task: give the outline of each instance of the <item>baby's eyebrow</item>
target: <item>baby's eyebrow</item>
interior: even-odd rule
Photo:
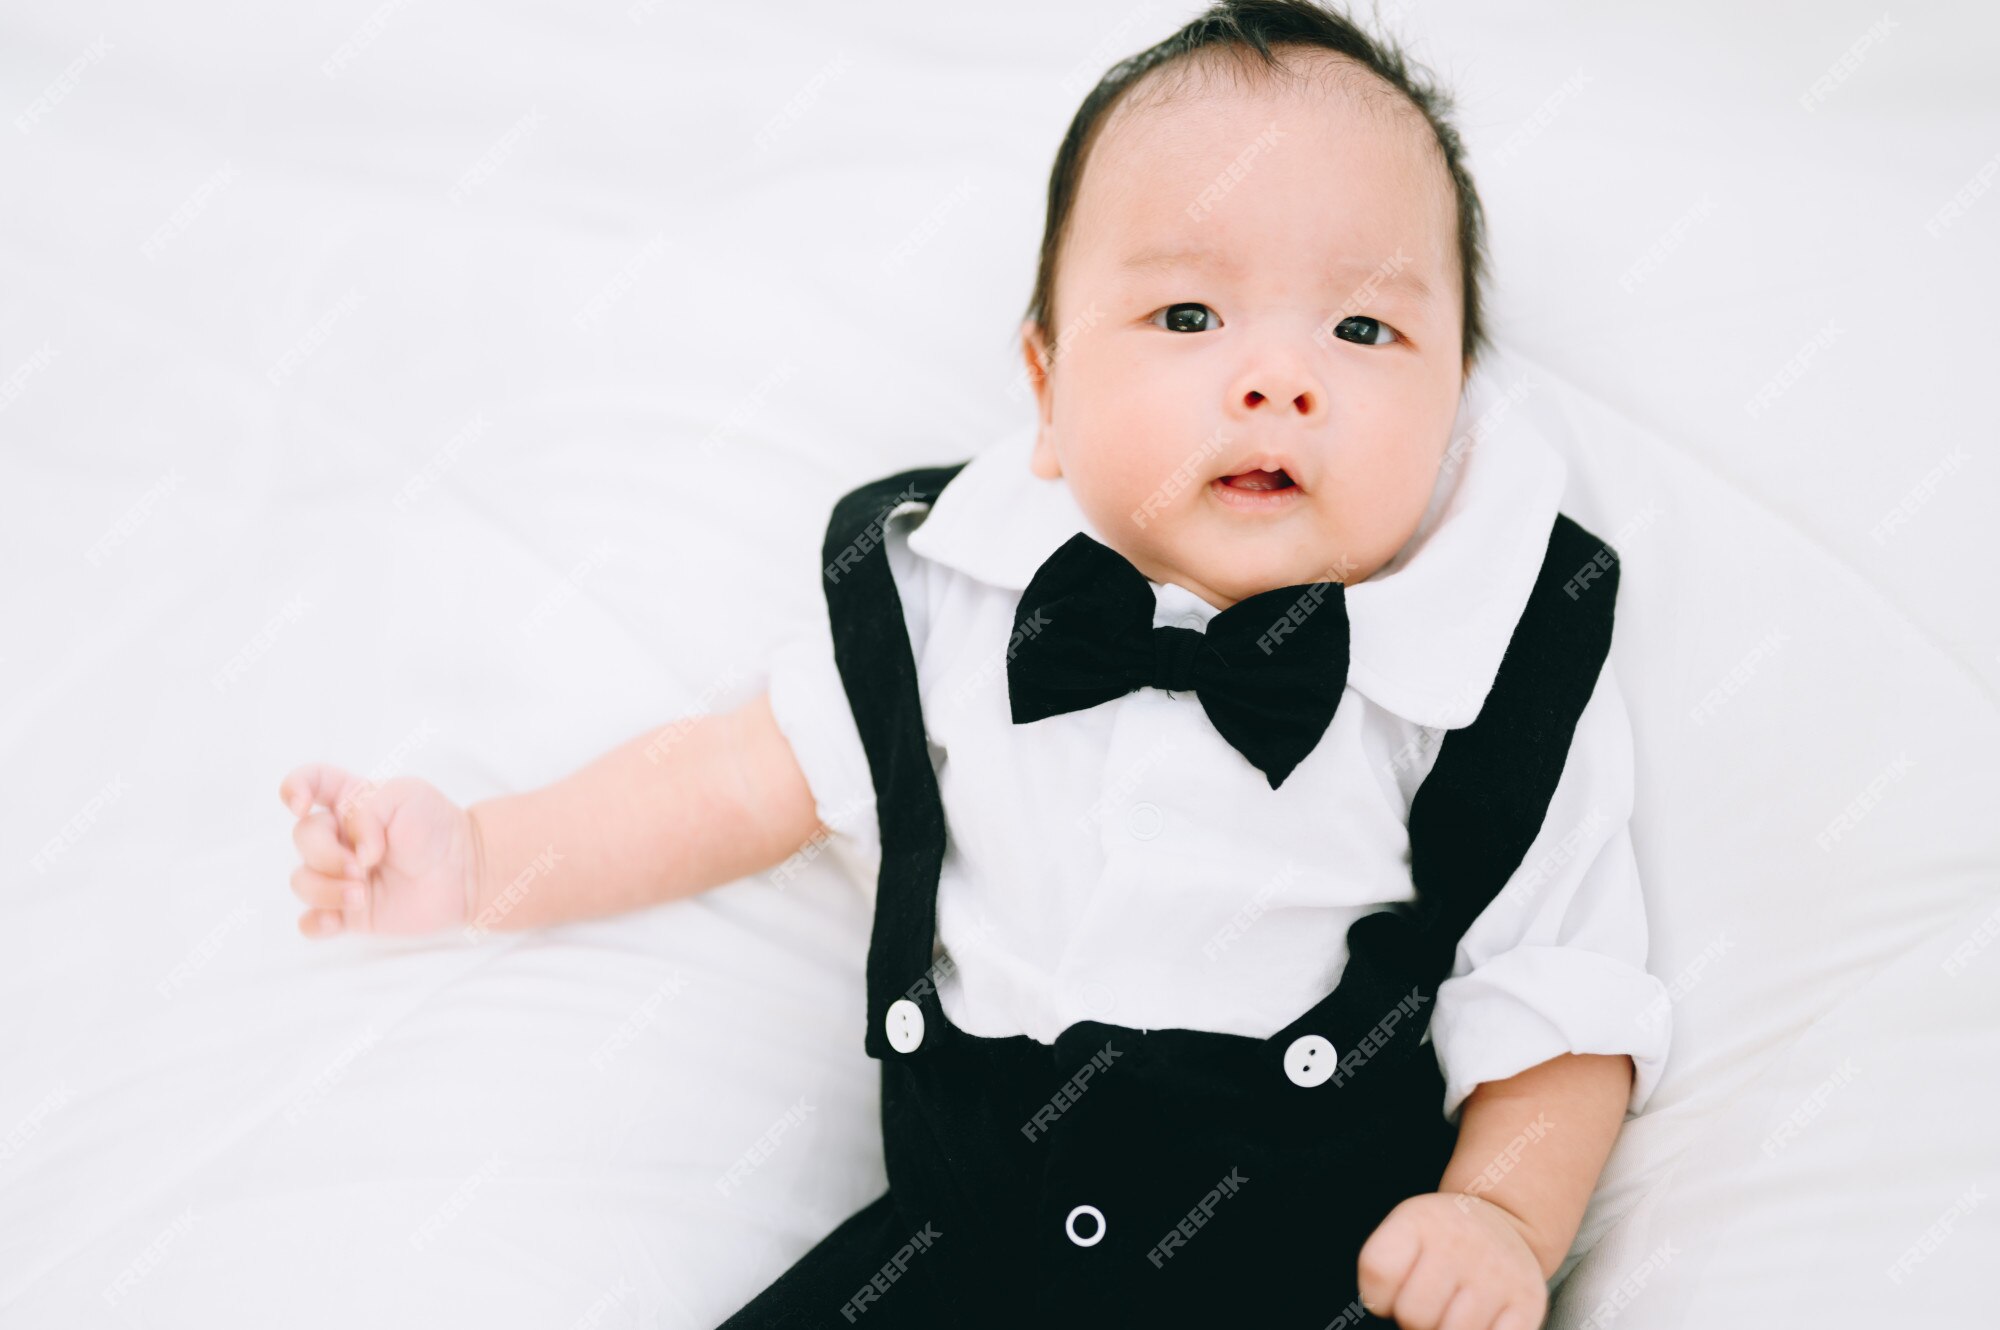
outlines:
[[[1335,260],[1326,265],[1326,279],[1333,282],[1347,281],[1360,293],[1392,287],[1404,289],[1415,301],[1427,304],[1436,301],[1435,289],[1422,273],[1400,258],[1400,249],[1397,255],[1381,261]],[[1124,258],[1119,265],[1122,271],[1165,271],[1180,268],[1202,268],[1232,274],[1240,273],[1243,265],[1233,254],[1208,247],[1144,249]]]
[[[1154,271],[1185,267],[1205,267],[1228,272],[1239,272],[1241,265],[1233,256],[1223,251],[1203,247],[1179,249],[1149,249],[1127,256],[1119,266],[1126,271]]]

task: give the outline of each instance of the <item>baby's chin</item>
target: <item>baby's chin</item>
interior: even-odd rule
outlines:
[[[1201,531],[1191,533],[1185,551],[1188,570],[1235,601],[1264,591],[1327,582],[1353,582],[1365,571],[1353,551],[1322,523],[1268,523],[1200,522]]]
[[[1179,584],[1221,609],[1266,591],[1356,580],[1361,566],[1353,555],[1338,548],[1337,533],[1327,532],[1325,514],[1305,507],[1262,513],[1220,509],[1211,496],[1193,494],[1149,522],[1138,522],[1130,504],[1107,504],[1112,511],[1092,520],[1108,535],[1107,542],[1154,581]]]
[[[1354,581],[1352,560],[1344,564],[1336,552],[1320,558],[1268,541],[1240,536],[1224,541],[1206,540],[1177,552],[1164,579],[1186,587],[1215,605],[1220,598],[1224,608],[1265,592],[1286,589],[1301,589],[1327,581]]]

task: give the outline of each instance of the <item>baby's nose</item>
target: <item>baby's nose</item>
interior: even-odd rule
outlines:
[[[1292,406],[1300,415],[1311,415],[1315,408],[1315,396],[1309,389],[1293,394],[1291,401]],[[1254,388],[1245,392],[1244,403],[1247,408],[1258,408],[1269,399],[1264,392]]]

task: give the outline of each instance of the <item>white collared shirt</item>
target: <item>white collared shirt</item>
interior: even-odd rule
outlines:
[[[1278,789],[1215,731],[1194,694],[1141,688],[1105,704],[1013,725],[1004,662],[1020,594],[1043,560],[1079,529],[1102,541],[1064,482],[1031,474],[1027,429],[975,455],[928,509],[903,504],[884,525],[884,547],[903,603],[948,831],[938,895],[938,936],[952,963],[940,968],[939,999],[952,1022],[977,1035],[1026,1034],[1044,1043],[1078,1020],[1268,1037],[1310,1008],[1340,981],[1350,924],[1386,903],[1413,900],[1407,814],[1444,733],[1476,716],[1539,568],[1566,477],[1563,461],[1529,426],[1469,391],[1452,447],[1421,525],[1393,560],[1345,593],[1351,631],[1349,684],[1326,734]],[[1508,1077],[1565,1052],[1631,1054],[1636,1073],[1628,1111],[1641,1109],[1663,1069],[1671,1028],[1666,986],[1646,971],[1647,932],[1628,821],[1633,807],[1633,750],[1623,703],[1608,662],[1581,717],[1546,820],[1517,872],[1460,939],[1451,976],[1438,988],[1428,1035],[1447,1081],[1442,1111],[1453,1122],[1474,1085]],[[782,646],[771,664],[769,699],[842,858],[871,893],[881,854],[870,771],[836,666],[822,597],[813,623]],[[1203,628],[1218,610],[1177,583],[1154,583],[1156,624]]]

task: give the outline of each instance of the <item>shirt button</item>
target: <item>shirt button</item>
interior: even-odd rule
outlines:
[[[924,1018],[921,1008],[912,1000],[905,998],[892,1002],[888,1008],[885,1020],[887,1038],[892,1048],[901,1053],[911,1052],[921,1044],[924,1031]]]
[[[1285,1075],[1295,1084],[1304,1087],[1318,1086],[1331,1078],[1337,1066],[1334,1046],[1325,1038],[1316,1034],[1300,1036],[1290,1044],[1284,1056]]]
[[[1081,1247],[1095,1246],[1103,1237],[1106,1229],[1105,1219],[1101,1211],[1092,1205],[1084,1204],[1075,1207],[1068,1215],[1065,1226],[1067,1235],[1072,1242]],[[1087,1236],[1079,1233],[1077,1220],[1085,1218],[1091,1231]]]
[[[1204,627],[1203,621],[1199,615],[1191,611],[1182,615],[1179,621],[1179,626],[1198,631],[1202,631]]]

